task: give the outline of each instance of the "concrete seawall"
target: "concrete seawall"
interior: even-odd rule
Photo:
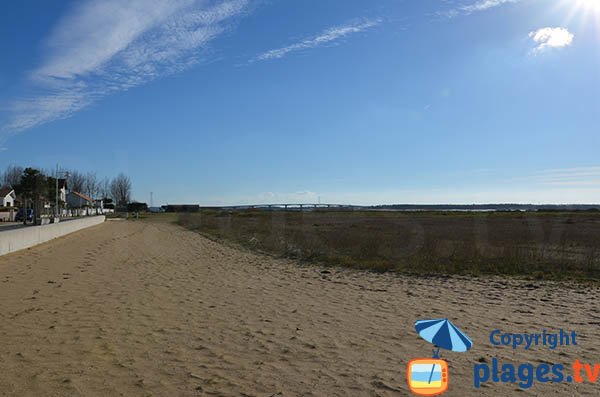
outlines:
[[[0,232],[0,255],[4,255],[9,253],[28,248],[77,231],[103,223],[105,220],[105,215],[97,216],[78,219],[41,226],[33,226]]]

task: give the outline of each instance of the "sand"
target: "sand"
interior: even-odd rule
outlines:
[[[596,288],[558,283],[459,278],[414,278],[308,266],[228,247],[171,224],[127,221],[106,223],[24,251],[0,257],[0,395],[51,396],[193,396],[204,395],[241,396],[408,396],[405,374],[409,359],[431,356],[431,346],[416,335],[412,326],[416,319],[449,317],[474,340],[474,348],[466,353],[442,353],[449,364],[450,382],[449,396],[492,395],[598,395],[600,384],[538,384],[522,393],[516,384],[487,384],[477,391],[473,386],[473,365],[497,357],[503,362],[570,363],[577,358],[589,362],[600,362],[599,292]],[[578,346],[550,350],[541,346],[528,351],[491,346],[487,335],[496,328],[512,332],[535,332],[561,328],[578,333]]]

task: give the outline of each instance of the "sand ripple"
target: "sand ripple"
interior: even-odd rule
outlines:
[[[110,222],[34,248],[0,258],[0,395],[101,396],[113,395],[140,396],[406,396],[405,367],[408,359],[429,356],[431,347],[417,337],[411,325],[418,318],[451,317],[475,342],[474,350],[466,354],[445,354],[450,363],[451,389],[446,395],[462,396],[473,395],[473,363],[495,357],[511,362],[548,362],[569,363],[575,359],[600,362],[600,319],[597,288],[550,283],[458,278],[421,279],[306,266],[226,247],[171,224],[132,222]],[[493,327],[514,332],[534,332],[551,327],[578,331],[580,346],[551,352],[544,349],[516,353],[506,348],[492,348],[486,338]],[[519,395],[597,395],[600,385],[539,385]],[[492,385],[480,389],[476,395],[511,395],[518,388],[514,385]]]

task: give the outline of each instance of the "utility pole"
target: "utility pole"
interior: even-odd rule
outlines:
[[[33,221],[34,225],[38,225],[38,221],[37,221],[39,214],[39,206],[38,182],[38,173],[35,173],[33,177]]]
[[[56,218],[60,217],[59,204],[59,177],[60,175],[64,176],[65,182],[66,184],[66,180],[70,175],[71,174],[67,171],[62,171],[62,173],[59,169],[59,165],[57,162],[56,169],[56,173],[55,177],[56,181],[55,202],[55,216]]]
[[[59,208],[58,201],[58,189],[59,183],[58,185],[59,166],[57,162],[56,167],[55,180],[56,184],[55,197],[55,218],[57,218],[59,217],[58,206]]]
[[[150,207],[153,207],[153,192],[150,192]]]

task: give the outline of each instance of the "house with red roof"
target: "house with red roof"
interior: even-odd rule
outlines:
[[[96,213],[95,200],[88,196],[84,194],[79,192],[72,191],[66,194],[66,202],[69,209],[73,215],[91,215]]]

